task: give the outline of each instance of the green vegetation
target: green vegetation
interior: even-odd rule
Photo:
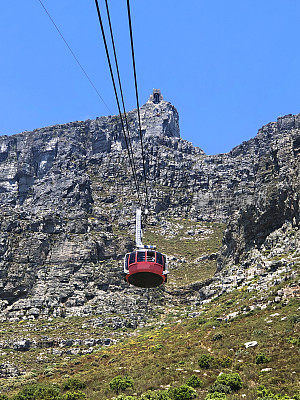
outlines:
[[[240,390],[238,389],[242,388],[242,381],[240,376],[239,373],[223,373],[217,377],[216,382],[217,383],[227,386],[232,390],[235,391]]]
[[[223,337],[223,335],[219,333],[218,333],[214,335],[212,339],[214,341],[221,340]]]
[[[62,386],[62,390],[66,391],[71,390],[76,391],[74,390],[82,389],[86,387],[86,384],[80,380],[76,378],[70,378],[63,382]]]
[[[213,356],[206,354],[202,354],[198,361],[199,367],[204,369],[208,369],[212,367],[214,364],[215,359],[214,358]]]
[[[33,385],[28,385],[23,388],[19,393],[14,396],[13,396],[12,400],[61,400],[62,398],[59,386],[57,385],[56,385],[31,384]]]
[[[11,397],[4,395],[0,395],[0,400],[83,400],[87,399],[86,394],[81,391],[77,390],[71,390],[64,393],[58,385],[52,384],[30,384],[24,386],[19,392]]]
[[[275,394],[269,389],[268,389],[263,385],[258,388],[257,393],[258,397],[257,400],[289,400],[290,398],[291,397],[287,395]],[[297,396],[293,396],[295,400]]]
[[[262,364],[270,362],[270,358],[268,357],[263,353],[258,353],[255,358],[255,363],[258,364]]]
[[[149,391],[141,395],[140,399],[143,400],[170,400],[170,398],[168,392],[165,390],[157,390],[155,391]]]
[[[80,391],[71,391],[66,393],[62,396],[62,400],[83,400],[87,399],[87,398],[86,394]]]
[[[205,398],[205,400],[227,400],[227,398],[225,394],[224,393],[214,392],[213,393],[209,393]]]
[[[32,349],[22,352],[4,348],[0,355],[0,363],[8,359],[28,372],[16,378],[0,380],[1,400],[97,400],[101,399],[134,400],[203,400],[207,399],[234,400],[245,398],[250,400],[289,399],[300,400],[296,393],[299,388],[296,375],[298,359],[297,348],[299,344],[299,321],[297,317],[299,301],[291,296],[280,303],[273,302],[278,290],[295,282],[288,278],[264,293],[248,290],[246,286],[222,295],[203,305],[168,303],[160,288],[155,293],[162,296],[163,304],[141,329],[135,330],[127,328],[113,330],[108,326],[100,327],[94,326],[95,316],[64,318],[0,323],[0,341],[8,340],[12,334],[21,338],[40,339],[46,336],[53,338],[73,339],[77,337],[112,337],[117,342],[110,346],[95,346],[92,354],[64,354],[58,357],[53,354],[51,349]],[[217,245],[207,244],[219,238],[218,225],[175,220],[171,224],[181,224],[184,233],[189,229],[202,230],[203,234],[184,236],[180,242],[177,236],[164,235],[160,249],[168,254],[180,255],[182,251],[187,261],[172,271],[171,288],[173,283],[180,282],[179,286],[204,279],[214,272],[215,261],[194,261],[203,254],[208,254],[217,250]],[[254,340],[258,342],[257,347],[245,349],[245,343]],[[238,313],[235,318],[227,319],[229,313]],[[103,262],[103,269],[112,267],[108,262]],[[257,307],[257,303],[264,304],[263,308]],[[257,308],[250,311],[251,305]],[[112,319],[119,315],[111,314]],[[268,369],[263,367],[268,362]]]
[[[227,367],[231,366],[232,362],[232,360],[229,356],[225,356],[221,358],[216,358],[213,356],[209,354],[202,354],[199,360],[198,361],[199,367],[203,369],[217,368],[222,367]],[[216,339],[212,338],[213,342],[214,341]]]
[[[186,384],[191,387],[196,388],[201,387],[203,383],[201,379],[198,376],[194,375],[193,375],[187,380]]]
[[[196,260],[202,256],[217,252],[219,250],[224,229],[224,225],[216,223],[195,222],[185,219],[175,219],[169,222],[169,227],[170,233],[166,234],[160,233],[156,229],[152,231],[150,226],[144,233],[144,242],[148,244],[155,244],[159,245],[159,250],[169,255],[175,256],[180,259],[185,259],[184,263],[182,263],[177,267],[172,269],[172,273],[169,277],[169,284],[173,285],[182,286],[197,281],[202,281],[211,278],[215,272],[216,268],[216,261],[207,259],[200,261]]]
[[[215,392],[228,394],[232,392],[232,389],[228,386],[221,383],[216,382],[209,388],[209,392],[213,393]]]
[[[171,388],[168,390],[168,394],[171,400],[191,400],[196,397],[197,397],[197,393],[194,388],[191,387],[185,384],[179,387]]]
[[[119,376],[114,377],[109,383],[110,389],[116,393],[118,394],[119,392],[124,391],[128,388],[132,388],[134,383],[133,379],[132,378],[128,376],[124,376],[124,377],[119,375]]]
[[[168,310],[168,323],[160,326],[157,319],[150,325],[140,330],[139,334],[125,339],[121,342],[85,356],[74,356],[69,359],[47,366],[43,373],[17,378],[13,381],[1,381],[2,392],[7,392],[10,396],[22,394],[26,381],[30,380],[40,385],[59,387],[59,396],[75,392],[84,392],[88,400],[109,399],[115,396],[116,391],[111,388],[109,384],[118,375],[123,379],[128,373],[134,380],[134,396],[132,386],[128,387],[128,393],[136,398],[150,391],[154,400],[166,400],[170,395],[165,389],[186,384],[193,386],[188,380],[193,374],[202,381],[202,385],[195,388],[198,400],[204,400],[209,389],[209,396],[226,396],[228,400],[233,400],[234,392],[243,383],[242,390],[249,399],[263,398],[263,394],[256,394],[257,387],[262,384],[274,396],[289,396],[294,399],[297,391],[297,375],[292,371],[296,371],[298,360],[296,341],[286,339],[297,337],[298,323],[289,315],[295,315],[299,306],[299,301],[293,298],[275,310],[279,315],[273,318],[273,325],[266,325],[265,321],[274,311],[273,304],[264,309],[242,315],[228,322],[219,319],[237,309],[242,309],[256,300],[256,294],[238,290],[222,296],[201,308],[201,315],[193,318],[186,317],[187,311],[180,306]],[[271,358],[268,364],[271,368],[269,372],[261,372],[261,364],[256,364],[256,357],[261,353]],[[194,373],[199,367],[199,360],[213,362],[209,368],[201,368],[202,372]],[[255,348],[245,349],[244,343],[251,340],[257,340],[259,345]],[[157,316],[165,321],[165,313]],[[159,347],[162,351],[152,351]],[[23,396],[15,399],[25,400]],[[12,330],[17,325],[11,324]],[[27,357],[33,354],[29,351]],[[225,360],[226,366],[221,365]]]

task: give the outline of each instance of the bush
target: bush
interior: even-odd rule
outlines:
[[[118,394],[120,392],[132,387],[134,382],[132,378],[128,376],[115,376],[109,383],[110,389],[114,391],[114,392]]]
[[[24,387],[19,393],[14,396],[13,396],[12,400],[62,400],[61,396],[60,391],[58,386],[54,385],[32,384]]]
[[[6,395],[2,394],[0,394],[0,400],[9,400],[9,399]]]
[[[200,367],[200,368],[207,369],[211,368],[213,366],[214,358],[213,356],[205,354],[203,354],[202,356],[201,354],[199,361],[198,359],[198,363]]]
[[[271,392],[272,391],[268,389],[263,385],[262,385],[258,387],[257,392],[258,396],[257,400],[287,400],[291,399],[291,397],[286,395],[275,394]]]
[[[165,390],[159,390],[155,391],[148,391],[143,394],[142,395],[140,398],[142,400],[170,400],[170,398],[167,391]]]
[[[62,398],[64,400],[83,400],[87,399],[87,398],[86,394],[80,391],[69,391],[64,394]]]
[[[224,393],[214,392],[213,393],[209,393],[205,398],[205,400],[227,400],[227,398],[225,394]]]
[[[195,375],[193,375],[187,380],[186,384],[191,387],[194,388],[200,387],[202,384],[203,383],[200,378]]]
[[[296,398],[291,398],[290,396],[286,395],[272,394],[272,392],[269,396],[265,397],[260,397],[256,399],[259,400],[293,400]]]
[[[62,383],[62,390],[65,391],[75,391],[79,389],[82,389],[86,387],[86,384],[80,380],[76,378],[70,378]]]
[[[257,390],[257,394],[259,398],[268,397],[273,395],[270,390],[265,387],[264,385],[260,385]]]
[[[231,366],[232,362],[232,359],[230,357],[226,356],[224,358],[220,359],[218,359],[218,362],[217,362],[219,366],[225,368]]]
[[[299,346],[300,344],[300,338],[289,336],[291,337],[289,337],[286,339],[288,343],[290,343],[296,346]]]
[[[175,388],[171,388],[168,390],[168,394],[171,399],[174,400],[190,400],[196,397],[197,395],[197,393],[194,388],[191,387],[187,385],[182,385],[179,387]]]
[[[120,395],[119,395],[115,398],[113,399],[120,400],[138,400],[138,398],[134,396],[126,395],[122,394]]]
[[[235,391],[239,390],[242,386],[242,381],[240,375],[237,373],[223,373],[217,377],[216,382],[217,383],[224,384],[222,385],[228,386],[234,391]]]
[[[223,393],[228,394],[232,392],[231,388],[228,386],[220,383],[216,383],[216,382],[209,388],[209,392],[213,393],[214,392]]]
[[[270,360],[269,356],[268,358],[264,353],[258,353],[256,356],[255,363],[257,364],[261,364],[268,363]]]
[[[216,334],[212,337],[212,338],[213,341],[217,341],[222,339],[223,337],[223,335],[219,333],[218,333]]]

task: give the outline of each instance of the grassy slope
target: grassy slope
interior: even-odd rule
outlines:
[[[205,394],[220,372],[236,371],[240,373],[244,383],[243,387],[238,394],[228,395],[229,399],[247,398],[245,399],[256,399],[256,389],[259,384],[264,384],[275,392],[285,393],[291,395],[297,391],[297,343],[295,339],[297,334],[297,301],[292,297],[286,305],[270,305],[266,309],[252,312],[247,312],[228,322],[224,321],[220,318],[238,309],[242,309],[250,303],[256,294],[236,291],[217,299],[203,308],[201,315],[191,318],[186,310],[173,308],[169,323],[157,322],[140,331],[136,336],[87,356],[83,356],[66,363],[56,364],[44,374],[39,376],[38,380],[44,382],[60,383],[69,376],[75,376],[87,383],[86,392],[90,400],[114,397],[114,393],[110,391],[108,383],[113,377],[120,374],[133,376],[135,383],[134,389],[128,392],[140,394],[149,389],[160,389],[183,384],[190,375],[196,374],[203,380],[203,386],[198,390],[200,399],[204,399]],[[232,366],[223,369],[219,364],[210,369],[201,369],[197,363],[201,354],[210,354],[222,361],[226,355],[232,360]],[[260,351],[272,359],[266,364],[255,365],[255,357]],[[246,349],[244,343],[255,340],[259,343],[256,347]],[[272,368],[267,372],[260,372],[265,368]],[[272,320],[272,324],[265,322]]]
[[[90,400],[110,398],[115,395],[109,388],[109,381],[116,375],[131,375],[135,382],[134,389],[127,392],[140,394],[149,389],[160,389],[183,384],[192,373],[197,375],[203,380],[203,385],[198,391],[200,400],[204,399],[208,389],[220,372],[230,371],[239,372],[244,382],[243,388],[236,394],[229,395],[227,399],[256,399],[256,389],[259,384],[264,384],[275,392],[287,393],[291,395],[297,391],[296,383],[297,375],[297,325],[297,312],[299,305],[295,298],[289,298],[287,304],[267,303],[273,300],[277,288],[273,287],[269,293],[264,293],[268,298],[264,300],[265,309],[248,312],[247,308],[261,296],[256,293],[238,290],[220,297],[202,307],[194,308],[172,306],[162,310],[152,322],[142,329],[137,330],[132,336],[110,347],[102,348],[92,354],[84,356],[72,356],[61,359],[50,359],[41,367],[36,363],[32,365],[36,371],[14,380],[1,380],[2,391],[14,392],[28,382],[60,383],[69,376],[75,376],[87,383],[86,392]],[[199,263],[192,263],[200,255],[215,251],[219,246],[222,227],[216,226],[208,235],[204,225],[198,228],[205,232],[200,240],[193,236],[189,238],[186,233],[189,229],[198,227],[189,221],[180,221],[181,231],[173,235],[148,233],[146,239],[160,244],[160,250],[172,255],[185,257],[187,262],[173,271],[170,285],[182,284],[182,272],[190,268],[187,279],[184,283],[202,279],[213,274],[215,266],[213,261],[209,269],[201,262],[199,271],[195,268]],[[77,318],[50,322],[35,321],[36,326],[46,333],[53,333],[54,326],[59,326],[57,334],[71,337],[76,335],[81,337],[85,334],[81,327],[84,321]],[[227,368],[221,367],[220,360],[214,368],[205,370],[199,367],[198,360],[201,354],[212,354],[218,361],[227,356],[231,358],[231,365]],[[255,365],[255,354],[262,352],[272,359],[266,364]],[[18,329],[26,329],[26,323],[22,324],[10,324],[10,328],[18,334]],[[235,319],[225,321],[224,316],[237,311],[241,312]],[[257,340],[258,346],[246,349],[244,343]],[[23,355],[27,357],[26,365],[30,366],[30,352]],[[8,325],[1,328],[2,332],[7,331]],[[14,355],[21,358],[20,353],[15,352]],[[265,368],[272,368],[266,372],[261,372]],[[171,223],[178,224],[179,220]],[[98,333],[93,330],[92,334]],[[178,240],[183,237],[187,239]]]
[[[216,262],[208,260],[201,261],[197,261],[201,256],[217,252],[220,248],[222,236],[224,228],[223,224],[198,222],[193,222],[189,220],[181,219],[177,219],[168,222],[167,234],[163,233],[156,229],[149,228],[145,233],[144,242],[150,244],[155,243],[159,244],[158,250],[170,256],[170,255],[185,261],[174,266],[171,265],[171,272],[169,278],[169,284],[178,286],[182,286],[193,282],[206,280],[214,275],[216,268]],[[176,233],[172,234],[168,234],[168,230]],[[187,232],[195,232],[191,235]]]

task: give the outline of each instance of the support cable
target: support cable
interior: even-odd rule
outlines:
[[[146,175],[145,160],[142,135],[141,123],[140,110],[139,104],[138,89],[136,71],[135,59],[134,46],[133,40],[132,25],[131,19],[130,4],[129,0],[127,0],[127,6],[128,18],[130,34],[131,48],[132,56],[132,60],[134,76],[136,99],[138,118],[139,128],[140,140],[142,153],[143,165],[143,169],[145,186],[146,202],[146,208],[149,203],[148,191]]]
[[[131,155],[128,142],[124,124],[120,106],[120,104],[116,87],[113,71],[110,59],[105,33],[101,15],[98,0],[95,0],[95,3],[97,11],[100,26],[103,40],[105,49],[111,77],[118,109],[122,127],[123,132],[127,150],[130,164],[132,171],[134,179],[138,197],[140,204],[141,204],[140,194],[139,187],[137,183],[137,179],[135,173],[135,168],[133,167],[134,163],[134,159],[130,157],[132,156]]]
[[[134,159],[133,154],[133,152],[130,137],[130,133],[128,121],[126,112],[124,99],[119,69],[116,51],[114,37],[113,32],[110,15],[108,3],[108,0],[105,0],[107,15],[109,24],[110,34],[113,49],[115,65],[116,67],[117,74],[121,99],[123,109],[123,113],[127,132],[130,151],[133,159]],[[137,175],[136,169],[135,167],[135,163],[133,163],[134,170],[136,177]]]
[[[93,82],[87,73],[74,52],[64,37],[61,31],[57,25],[47,9],[43,3],[42,0],[38,0],[41,5],[57,31],[67,47],[71,54],[82,71],[95,91],[97,95],[109,112],[111,115],[112,113],[110,109],[104,100]]]

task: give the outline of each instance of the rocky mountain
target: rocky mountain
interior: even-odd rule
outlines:
[[[129,287],[121,280],[122,256],[133,248],[134,216],[137,201],[119,118],[115,115],[89,120],[57,125],[15,135],[0,137],[0,307],[2,320],[19,320],[62,316],[102,314],[121,314],[125,325],[137,326],[144,318],[149,296],[142,290]],[[219,238],[225,226],[222,248],[211,254],[211,249],[193,254],[192,264],[195,269],[208,259],[212,260],[210,275],[184,288],[180,279],[152,293],[157,304],[177,298],[186,301],[187,294],[198,303],[242,283],[249,274],[263,273],[266,267],[266,255],[293,254],[299,250],[299,173],[300,115],[288,115],[262,127],[254,138],[236,147],[228,153],[210,156],[180,137],[178,112],[168,101],[151,99],[141,108],[142,124],[151,207],[149,221],[149,234],[174,237],[180,232],[195,244],[214,235],[218,231]],[[140,187],[143,188],[142,164],[136,109],[127,114]],[[183,255],[175,252],[171,253],[171,267],[180,276]],[[181,224],[181,220],[190,220],[190,225]]]
[[[143,242],[155,245],[168,256],[170,272],[167,285],[147,290],[130,287],[122,280],[122,261],[124,253],[134,248],[135,210],[138,203],[119,118],[112,116],[48,127],[10,136],[0,136],[0,399],[85,399],[96,400],[116,396],[110,381],[130,375],[135,387],[128,388],[121,399],[142,400],[214,399],[232,400],[242,398],[254,400],[275,399],[297,399],[297,335],[299,287],[297,281],[300,257],[299,204],[299,171],[300,115],[288,115],[262,127],[254,138],[236,147],[227,154],[207,155],[199,148],[180,138],[179,117],[175,108],[156,91],[141,109],[147,181],[151,204]],[[141,194],[144,193],[141,152],[136,109],[127,115]],[[196,392],[179,385],[187,383],[191,386],[196,383]]]

